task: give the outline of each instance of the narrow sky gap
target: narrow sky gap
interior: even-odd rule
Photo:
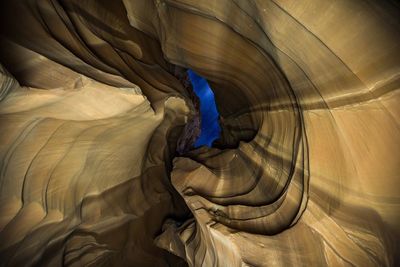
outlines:
[[[219,138],[221,130],[219,123],[219,114],[216,105],[213,91],[212,90],[205,79],[197,74],[192,70],[188,69],[188,75],[193,87],[195,94],[199,97],[200,101],[201,128],[201,133],[194,145],[196,148],[204,145],[210,147],[212,146],[213,141]]]

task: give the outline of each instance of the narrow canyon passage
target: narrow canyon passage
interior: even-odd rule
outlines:
[[[340,1],[220,0],[216,1],[200,0],[73,0],[13,1],[0,2],[0,266],[396,266],[400,265],[399,249],[400,231],[400,149],[399,97],[400,79],[400,5],[395,1]]]

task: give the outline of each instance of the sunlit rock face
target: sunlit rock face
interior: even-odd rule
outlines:
[[[0,266],[343,266],[399,266],[400,206],[399,92],[400,82],[400,8],[395,1],[272,1],[266,0],[244,1],[168,0],[140,1],[126,0],[10,1],[0,3],[0,76]],[[179,77],[187,69],[191,69],[208,80],[215,94],[222,129],[221,136],[211,148],[186,146],[199,134],[194,130],[183,139],[189,125],[198,115],[198,106],[192,92]]]

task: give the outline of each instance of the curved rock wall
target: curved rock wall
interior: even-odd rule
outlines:
[[[0,250],[1,266],[46,265],[159,266],[395,266],[400,263],[397,255],[400,232],[399,158],[399,133],[400,37],[399,4],[389,1],[239,1],[157,0],[151,1],[61,0],[27,1],[3,1],[0,5],[1,28],[0,61],[9,72],[2,71],[0,97],[0,147],[1,169],[0,192]],[[187,122],[193,120],[194,108],[190,94],[175,74],[184,68],[190,68],[208,79],[214,91],[221,116],[222,136],[214,148],[202,147],[177,156],[176,147]]]

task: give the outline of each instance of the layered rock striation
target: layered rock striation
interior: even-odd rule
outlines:
[[[156,0],[152,1],[60,0],[30,1],[1,1],[0,8],[0,83],[0,266],[7,266],[384,266],[397,266],[400,262],[398,254],[400,233],[399,154],[400,23],[399,19],[400,7],[395,1],[282,1],[270,0],[240,1]],[[198,104],[182,78],[182,72],[188,67],[207,79],[213,88],[221,118],[222,135],[213,148],[191,148],[196,132]]]

